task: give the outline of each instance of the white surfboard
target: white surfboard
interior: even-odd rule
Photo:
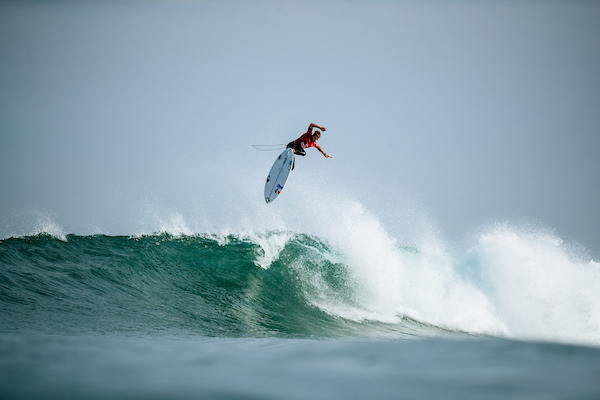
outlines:
[[[267,203],[274,201],[283,189],[293,165],[294,159],[294,155],[293,150],[288,148],[282,152],[274,163],[270,171],[266,181],[264,192],[265,199]]]

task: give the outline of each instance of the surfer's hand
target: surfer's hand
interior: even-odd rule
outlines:
[[[325,157],[328,158],[332,158],[332,156],[330,156],[326,154],[325,153]]]
[[[327,128],[325,127],[321,127],[321,128],[322,131],[326,131]]]

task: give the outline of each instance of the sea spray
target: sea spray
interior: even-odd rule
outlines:
[[[48,235],[66,242],[67,238],[67,234],[62,226],[57,222],[54,214],[44,208],[39,210],[32,210],[24,212],[19,215],[15,214],[11,220],[5,221],[0,221],[5,225],[0,227],[0,239],[6,238],[28,236],[34,236],[42,234]]]
[[[303,273],[308,302],[333,315],[354,321],[396,322],[404,317],[452,330],[504,337],[600,345],[600,264],[591,260],[575,246],[564,243],[557,235],[538,228],[504,225],[483,230],[467,250],[450,248],[434,229],[423,229],[413,243],[403,243],[394,238],[383,223],[356,201],[338,199],[334,202],[324,203],[311,212],[310,228],[344,267],[344,290],[333,291],[318,269],[308,269],[298,262],[295,268]],[[386,221],[389,226],[395,221]]]
[[[468,252],[467,259],[475,273],[480,284],[496,310],[497,315],[505,324],[511,337],[600,345],[600,264],[594,261],[583,259],[577,254],[572,254],[569,247],[554,234],[542,230],[528,229],[516,229],[505,225],[496,227],[480,235],[476,244]]]
[[[257,250],[257,256],[255,262],[256,265],[264,269],[268,269],[274,261],[278,259],[281,252],[286,244],[294,236],[288,232],[275,232],[270,234],[252,235],[247,237],[247,239],[259,245],[261,250]]]
[[[325,227],[323,237],[338,251],[344,255],[351,284],[348,289],[354,292],[353,312],[338,306],[338,315],[355,320],[373,320],[383,322],[393,322],[405,317],[452,330],[462,330],[473,333],[500,334],[504,331],[503,325],[494,314],[486,297],[478,288],[461,279],[455,269],[455,261],[449,254],[439,238],[430,234],[424,235],[417,248],[403,246],[392,237],[378,219],[357,202],[349,202],[334,210],[329,209],[327,215],[320,215]],[[327,307],[328,312],[335,312],[332,307]]]

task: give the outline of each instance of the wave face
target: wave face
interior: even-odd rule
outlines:
[[[576,260],[550,235],[520,233],[501,227],[480,236],[477,243],[460,258],[450,257],[441,245],[431,242],[418,248],[398,246],[377,224],[363,224],[360,232],[345,228],[326,240],[314,235],[287,231],[279,231],[248,235],[171,235],[167,233],[134,237],[96,235],[88,236],[43,234],[0,241],[0,309],[4,320],[0,329],[5,331],[30,330],[53,333],[174,334],[225,337],[394,338],[456,335],[480,335],[598,345],[600,333],[600,270],[597,262]]]
[[[284,232],[275,232],[252,238],[202,235],[186,236],[159,235],[136,237],[83,236],[69,235],[63,238],[42,234],[36,236],[3,240],[0,245],[1,285],[0,298],[5,330],[24,329],[65,333],[95,331],[106,333],[177,333],[224,337],[326,337],[427,335],[444,333],[438,329],[400,318],[391,323],[354,321],[341,318],[317,306],[322,299],[333,299],[349,306],[357,302],[347,267],[326,244],[311,236]]]

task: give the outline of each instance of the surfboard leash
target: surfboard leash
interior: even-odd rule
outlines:
[[[260,151],[274,151],[278,150],[283,149],[288,145],[284,144],[277,144],[275,145],[252,145],[252,147]]]

